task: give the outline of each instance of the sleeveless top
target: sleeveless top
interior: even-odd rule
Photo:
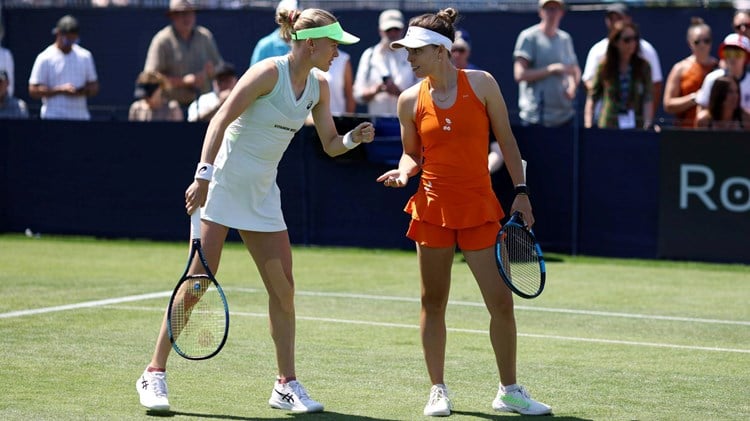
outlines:
[[[464,71],[459,69],[456,99],[452,106],[445,109],[436,107],[430,95],[430,85],[428,79],[424,79],[421,83],[417,101],[415,121],[422,148],[422,169],[419,188],[409,201],[404,210],[417,220],[452,229],[463,229],[502,219],[504,213],[492,188],[488,167],[489,119],[484,105],[475,94]]]
[[[706,75],[716,68],[716,64],[703,65],[694,60],[689,67],[683,73],[680,82],[680,96],[684,96],[699,90]],[[684,112],[676,115],[679,121],[679,126],[693,128],[695,123],[697,108],[698,107],[694,106]]]
[[[253,231],[272,232],[286,230],[281,209],[280,192],[276,182],[278,164],[295,134],[302,126],[310,111],[319,101],[319,83],[312,70],[308,76],[305,88],[299,98],[295,97],[290,80],[288,55],[275,58],[279,78],[270,93],[260,97],[226,128],[222,144],[215,160],[215,171],[210,186],[206,204],[202,218],[233,228]]]

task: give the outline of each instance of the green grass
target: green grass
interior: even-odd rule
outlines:
[[[519,337],[518,379],[540,400],[553,406],[556,420],[743,420],[750,417],[750,266],[558,256],[548,265],[548,287],[537,300],[516,300]],[[266,316],[266,295],[253,264],[241,244],[231,243],[226,246],[218,278],[227,291],[232,317],[229,341],[219,356],[205,362],[190,362],[175,356],[169,361],[171,418],[206,420],[303,419],[318,420],[419,420],[429,389],[418,333],[419,291],[416,258],[413,252],[311,247],[294,249],[297,296],[297,364],[299,377],[328,411],[322,414],[296,415],[266,407],[276,369]],[[4,353],[0,377],[4,392],[0,404],[0,420],[110,420],[155,419],[140,406],[133,384],[149,360],[167,297],[11,317],[8,313],[172,290],[187,254],[187,244],[62,237],[29,238],[2,234],[0,244],[0,339]],[[517,419],[518,415],[494,413],[489,405],[496,392],[498,378],[486,331],[489,320],[475,283],[462,259],[456,256],[448,318],[449,330],[445,378],[454,396],[454,419]]]

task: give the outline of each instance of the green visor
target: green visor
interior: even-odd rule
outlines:
[[[356,43],[360,41],[359,38],[343,30],[339,22],[335,22],[325,26],[296,30],[292,35],[293,40],[300,40],[320,38],[329,38],[336,41],[341,44],[348,45]]]

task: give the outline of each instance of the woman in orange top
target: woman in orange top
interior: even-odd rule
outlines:
[[[687,41],[692,54],[674,65],[671,70],[666,83],[663,102],[665,111],[676,116],[675,126],[693,128],[695,123],[697,108],[696,98],[697,92],[700,88],[706,75],[718,67],[718,60],[710,55],[712,43],[711,29],[700,17],[693,17],[687,33]]]
[[[503,211],[492,189],[487,156],[490,127],[498,140],[509,172],[518,192],[510,210],[522,212],[525,221],[530,225],[535,222],[525,184],[520,153],[509,124],[507,109],[497,82],[489,73],[477,70],[458,70],[450,61],[451,48],[455,35],[454,22],[458,15],[455,9],[447,8],[435,14],[425,14],[411,19],[405,38],[391,44],[392,48],[407,48],[409,61],[416,76],[424,80],[403,92],[398,99],[398,113],[404,150],[398,167],[383,174],[376,180],[389,187],[404,187],[410,177],[421,173],[419,189],[404,209],[413,217],[406,235],[415,241],[421,274],[422,302],[420,325],[424,355],[432,386],[424,415],[450,415],[451,406],[444,380],[444,367],[446,340],[445,312],[449,294],[452,264],[456,245],[460,247],[478,284],[491,317],[490,336],[500,374],[500,388],[492,405],[495,410],[539,415],[550,413],[551,407],[533,400],[522,386],[516,384],[516,329],[511,292],[502,282],[495,263],[494,246]]]

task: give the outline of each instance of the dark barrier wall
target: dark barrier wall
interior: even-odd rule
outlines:
[[[537,222],[534,229],[546,251],[609,256],[690,259],[750,263],[747,242],[750,237],[750,171],[746,161],[750,154],[750,142],[747,133],[674,131],[656,132],[603,130],[546,129],[516,126],[512,127],[528,166],[527,176]],[[187,237],[187,218],[184,212],[184,190],[190,182],[199,156],[206,124],[171,123],[85,122],[4,120],[0,126],[0,232],[22,232],[27,228],[44,233],[177,240]],[[404,235],[409,219],[402,209],[418,183],[413,178],[405,189],[387,189],[375,181],[401,153],[399,147],[380,140],[333,159],[324,154],[313,128],[305,127],[295,137],[280,164],[278,178],[287,225],[293,243],[392,248],[413,248]],[[493,186],[505,210],[513,201],[511,180],[504,169],[493,175]],[[359,119],[337,118],[337,125],[341,133],[359,123]],[[385,154],[373,152],[385,148]]]
[[[3,45],[14,53],[17,96],[27,100],[27,82],[35,56],[54,40],[50,31],[62,14],[72,13],[79,18],[81,25],[81,44],[93,52],[101,83],[101,93],[90,101],[95,105],[117,105],[124,108],[132,101],[134,82],[144,63],[149,43],[154,34],[169,23],[163,10],[153,9],[4,9],[5,34]],[[517,109],[517,87],[512,74],[512,53],[516,38],[523,29],[538,22],[538,14],[531,12],[473,12],[466,13],[460,23],[470,31],[473,47],[471,61],[494,75],[503,90],[510,111]],[[732,9],[658,8],[630,9],[635,22],[639,23],[643,37],[653,44],[659,53],[665,82],[671,66],[690,53],[685,40],[686,30],[691,16],[700,16],[713,28],[715,52],[722,38],[731,31]],[[256,41],[276,27],[271,9],[209,10],[199,12],[198,23],[207,27],[214,33],[222,55],[243,70],[247,64]],[[606,35],[602,12],[567,12],[561,27],[572,35],[576,52],[582,69],[589,48]],[[363,49],[378,42],[377,21],[378,11],[341,11],[335,13],[346,27],[362,38],[361,43],[341,48],[351,54],[355,69]],[[583,106],[584,92],[580,88],[578,100],[580,110]],[[121,109],[115,117],[126,118],[127,114]],[[420,13],[410,11],[405,13],[407,19]]]
[[[750,135],[746,133],[724,133],[720,137],[710,132],[690,132],[669,131],[663,135],[660,174],[661,204],[659,208],[659,224],[660,228],[659,255],[668,258],[674,257],[720,261],[739,261],[750,262],[750,166],[747,161],[750,156]]]

